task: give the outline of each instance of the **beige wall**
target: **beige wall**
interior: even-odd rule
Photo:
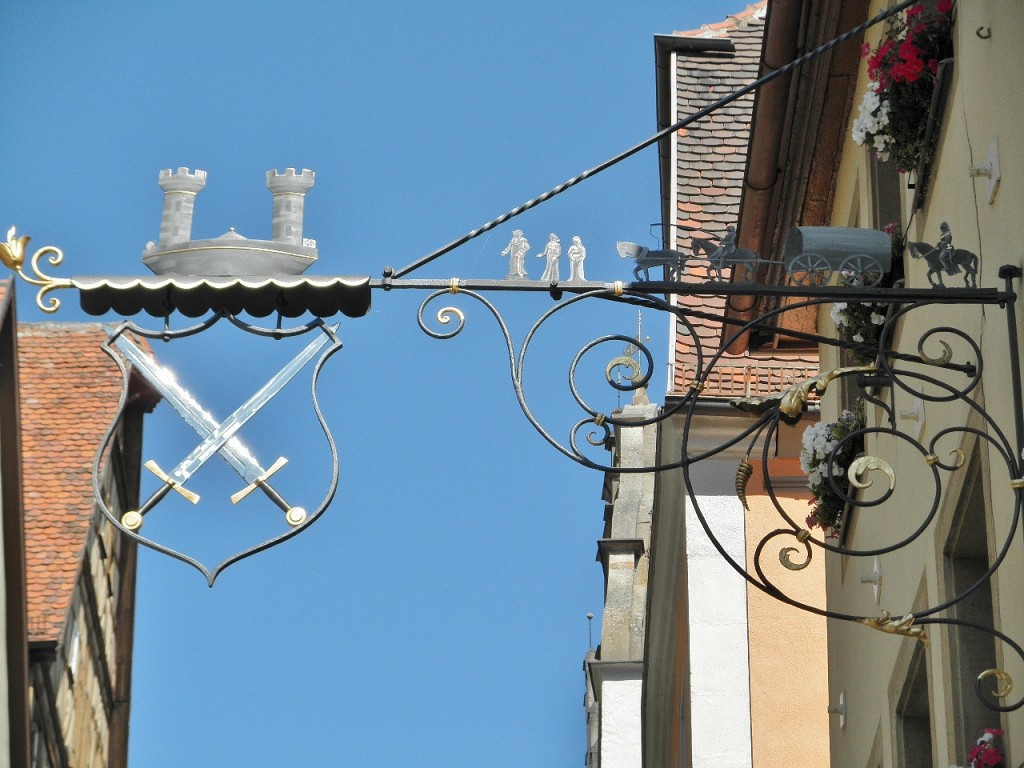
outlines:
[[[825,620],[820,616],[786,605],[755,587],[748,585],[748,623],[753,765],[757,768],[819,768],[827,763],[828,745],[828,704]],[[769,578],[791,598],[807,605],[823,608],[825,604],[824,559],[820,549],[815,548],[808,566],[798,571],[787,570],[780,564],[779,553],[785,547],[798,547],[791,559],[797,564],[805,561],[803,550],[790,535],[770,538],[761,555],[761,563]],[[754,554],[759,543],[774,530],[787,527],[769,497],[749,493],[758,490],[760,472],[756,471],[748,486],[749,511],[747,515],[746,532],[749,572],[754,573]],[[807,492],[787,487],[782,503],[785,510],[801,526],[807,514]],[[800,475],[798,460],[785,459],[771,461],[769,470],[774,481]]]
[[[1020,2],[976,1],[958,3],[955,71],[926,206],[915,213],[909,239],[935,243],[942,220],[950,223],[956,245],[981,256],[979,286],[1003,287],[996,273],[1002,264],[1020,265],[1024,235],[1024,96],[1024,47],[1019,43]],[[846,729],[831,726],[833,766],[858,768],[898,765],[897,721],[894,714],[916,645],[915,641],[886,635],[849,623],[834,621],[829,624],[830,697],[834,701],[844,691],[849,705]],[[880,602],[859,579],[872,565],[864,559],[828,558],[827,574],[830,608],[851,613],[877,616],[882,608],[897,614],[939,603],[948,594],[943,553],[966,470],[942,473],[936,521],[906,550],[881,556],[883,576]],[[912,353],[925,330],[942,324],[960,328],[980,344],[984,359],[984,386],[975,396],[1014,441],[1005,313],[996,308],[934,306],[908,317],[896,339],[901,348]],[[867,452],[885,457],[897,471],[897,493],[883,508],[858,512],[848,543],[860,548],[890,542],[924,520],[928,508],[920,503],[936,495],[932,473],[920,453],[907,441],[887,437],[868,441]],[[951,677],[952,652],[946,629],[928,627],[931,643],[924,657],[928,680],[934,766],[964,765],[967,745],[952,730],[954,700],[961,688]],[[979,450],[991,557],[1006,538],[1014,510],[1006,467],[994,450]],[[1024,640],[1024,614],[1020,599],[1024,567],[1019,530],[1011,553],[998,572],[993,585],[997,629]],[[833,220],[836,225],[847,225],[856,211],[870,211],[867,153],[848,140],[840,173]],[[969,413],[965,404],[924,403],[917,419],[900,417],[897,428],[924,443],[946,427],[967,424]],[[1024,762],[1024,713],[991,714],[991,725],[1007,731],[1008,766]],[[992,139],[998,137],[1002,180],[994,203],[988,203],[987,180],[970,178],[968,166],[983,163]],[[998,660],[1019,684],[1009,700],[1019,697],[1024,671],[1021,661],[998,645]],[[970,456],[975,440],[959,432],[935,447],[940,458],[959,448]],[[908,287],[927,287],[924,262],[906,259]],[[915,397],[897,391],[896,411],[915,411]],[[957,359],[975,359],[967,346],[948,337]],[[909,219],[912,192],[905,190],[903,222]],[[825,414],[838,408],[834,392],[825,399]],[[879,411],[869,407],[869,422],[879,420]],[[947,285],[963,285],[957,277],[946,277]],[[866,85],[863,66],[857,99]],[[950,375],[948,381],[962,384],[964,377]],[[861,217],[860,226],[881,225]]]

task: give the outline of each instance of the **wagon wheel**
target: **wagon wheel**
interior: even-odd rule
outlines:
[[[851,286],[873,286],[879,283],[882,277],[882,271],[876,259],[866,254],[854,254],[845,258],[840,267],[841,280],[845,284]]]
[[[823,255],[812,253],[802,253],[793,258],[788,268],[793,282],[798,285],[811,286],[819,286],[827,284],[831,280],[832,270],[830,264]]]

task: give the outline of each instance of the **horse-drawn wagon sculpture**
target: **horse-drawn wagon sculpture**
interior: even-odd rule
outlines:
[[[789,232],[784,245],[783,266],[796,284],[804,285],[826,285],[836,274],[844,285],[875,286],[891,269],[891,237],[884,232],[869,229],[834,227],[796,227]],[[649,270],[653,267],[668,266],[673,276],[681,275],[691,260],[706,263],[715,281],[724,281],[723,268],[745,269],[745,280],[754,281],[757,266],[773,262],[761,258],[758,253],[737,246],[735,228],[730,225],[722,239],[695,236],[691,239],[693,255],[673,250],[652,250],[631,242],[619,242],[616,247],[621,258],[634,258],[636,263],[633,272],[636,279],[650,280]]]
[[[793,281],[800,285],[824,285],[829,283],[834,275],[838,275],[841,283],[852,286],[876,286],[891,269],[891,236],[884,232],[870,229],[841,227],[795,227],[787,234],[783,251],[783,266]]]
[[[653,267],[666,266],[670,268],[670,277],[674,278],[683,274],[689,260],[704,261],[709,265],[709,274],[713,272],[717,281],[724,281],[723,268],[744,266],[747,280],[753,280],[757,265],[762,261],[757,253],[735,246],[735,227],[730,225],[727,229],[726,235],[720,240],[713,237],[691,237],[692,255],[688,256],[682,252],[674,250],[652,250],[631,242],[617,242],[617,250],[621,258],[633,258],[636,262],[633,273],[637,281],[643,271],[645,281],[650,281],[649,270]]]

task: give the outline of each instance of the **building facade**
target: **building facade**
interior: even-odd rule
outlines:
[[[895,475],[895,494],[878,508],[852,510],[844,521],[843,546],[860,549],[884,546],[928,523],[908,546],[873,559],[826,555],[828,606],[837,611],[876,616],[884,609],[895,616],[942,605],[978,585],[969,596],[933,615],[939,618],[987,626],[1018,640],[1024,635],[1024,613],[1019,596],[1024,563],[1015,526],[1014,492],[993,440],[997,427],[1012,432],[1012,375],[1004,314],[976,306],[932,305],[902,316],[891,328],[890,352],[917,355],[944,339],[956,359],[985,360],[984,375],[968,397],[943,400],[934,388],[916,393],[897,386],[880,390],[895,403],[895,429],[879,406],[869,401],[864,413],[868,429],[863,451],[890,462]],[[1008,31],[1020,20],[1019,4],[980,0],[912,8],[905,26],[876,26],[865,35],[869,55],[890,39],[898,45],[919,26],[944,15],[950,26],[950,60],[932,68],[925,53],[919,58],[938,77],[938,87],[919,117],[937,136],[933,157],[901,173],[862,141],[864,94],[886,95],[870,84],[868,61],[856,61],[844,80],[830,80],[825,100],[853,105],[849,110],[824,111],[822,140],[805,142],[782,170],[786,176],[799,167],[827,165],[832,176],[825,199],[829,225],[881,228],[895,221],[910,242],[898,261],[908,288],[928,288],[942,279],[949,288],[969,286],[975,266],[968,262],[954,274],[921,258],[920,243],[939,247],[950,232],[956,248],[978,255],[976,280],[979,287],[1005,287],[998,270],[1004,265],[1019,266],[1024,193],[1021,188],[1024,50]],[[849,622],[829,621],[829,696],[836,713],[831,717],[831,763],[838,767],[929,766],[968,765],[968,754],[987,728],[1004,732],[997,740],[1006,767],[1024,762],[1024,716],[1020,710],[1001,712],[992,707],[1011,707],[1020,695],[994,696],[993,668],[1018,681],[1024,674],[1024,661],[995,635],[963,625],[937,623],[924,627],[929,642],[870,631]],[[935,453],[954,457],[933,476],[909,446],[926,445],[943,434]],[[864,391],[837,390],[824,397],[821,418],[832,420]],[[800,105],[795,123],[824,110],[821,96]],[[807,193],[794,187],[781,197],[782,208],[798,209]],[[963,388],[962,377],[932,368],[945,387]],[[822,348],[823,368],[841,364],[835,351]],[[857,9],[863,18],[883,10],[887,4],[875,2]],[[985,578],[1009,540],[1012,544],[991,579]],[[832,321],[824,312],[819,320],[824,334],[835,333]],[[848,3],[825,3],[827,13],[846,12]],[[980,417],[979,407],[994,418],[991,424]],[[934,519],[927,520],[928,505],[934,499]]]
[[[778,514],[756,470],[748,483],[745,503],[736,496],[736,472],[746,445],[713,454],[686,473],[682,470],[612,475],[606,483],[606,527],[598,549],[607,582],[601,646],[588,662],[589,765],[700,766],[818,766],[828,763],[826,665],[807,670],[805,658],[826,656],[825,621],[781,606],[742,579],[702,529],[706,523],[733,562],[746,567],[760,539],[778,523]],[[621,412],[614,448],[617,467],[668,465],[716,449],[750,426],[752,418],[729,405],[730,398],[774,393],[818,372],[818,348],[779,333],[737,343],[723,319],[730,309],[723,297],[672,296],[683,317],[673,320],[670,355],[674,362],[665,405],[661,410],[641,399]],[[727,267],[720,276],[709,257],[738,224],[745,185],[750,183],[748,148],[756,98],[749,96],[668,137],[660,147],[664,247],[687,254],[686,272],[667,276],[689,284],[727,278],[745,266]],[[666,127],[754,81],[761,74],[768,6],[762,2],[699,30],[655,38],[659,128]],[[796,517],[806,515],[807,485],[798,465],[802,427],[780,430],[769,455],[777,498]],[[796,593],[806,602],[825,604],[821,560],[811,564]],[[795,330],[814,330],[814,313],[801,312],[785,319]],[[660,410],[661,422],[630,428],[628,420],[648,421]],[[717,357],[712,375],[703,376],[708,361]],[[695,405],[687,396],[699,390]]]
[[[126,766],[135,594],[136,545],[102,518],[94,501],[93,466],[96,450],[117,414],[122,391],[121,371],[101,347],[108,337],[99,324],[15,324],[12,289],[7,288],[0,327],[0,374],[5,378],[0,413],[4,538],[6,649],[6,752],[10,765],[54,768]],[[124,510],[137,503],[143,417],[158,399],[135,375],[130,376],[126,403],[101,466],[100,487],[110,507]]]

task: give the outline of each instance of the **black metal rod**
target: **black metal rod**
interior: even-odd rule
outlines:
[[[547,192],[530,200],[397,271],[387,266],[383,272],[385,278],[399,278],[429,263],[486,232],[527,211],[650,146],[667,136],[698,121],[762,86],[789,73],[794,69],[841,44],[854,36],[902,11],[918,0],[902,0],[902,1],[813,50],[688,116],[665,128],[640,143],[560,184]]]
[[[550,292],[554,290],[565,293],[580,294],[596,291],[605,291],[612,299],[618,295],[669,294],[684,296],[721,296],[744,295],[773,296],[818,299],[830,299],[849,302],[896,304],[923,301],[934,304],[1000,304],[1013,299],[1016,294],[993,288],[956,288],[944,289],[922,288],[890,288],[847,286],[785,286],[708,281],[703,283],[657,282],[606,282],[590,281],[549,283],[544,281],[495,279],[489,280],[451,278],[394,280],[386,278],[369,281],[370,289],[395,290],[434,290],[455,288],[451,293],[457,293],[462,290],[524,292]]]
[[[1024,405],[1022,401],[1022,392],[1015,306],[1015,300],[1012,283],[1013,279],[1021,277],[1022,272],[1019,267],[1005,265],[999,269],[999,277],[1004,278],[1007,293],[1009,297],[1006,303],[1006,313],[1011,375],[1016,444],[1015,462],[1019,462],[1022,458],[1022,451],[1024,447]]]

